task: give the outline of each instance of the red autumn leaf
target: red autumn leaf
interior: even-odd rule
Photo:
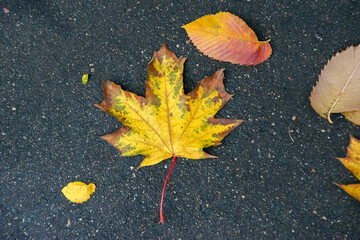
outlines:
[[[206,15],[184,26],[183,26],[192,41],[199,51],[210,57],[220,61],[226,61],[237,64],[244,65],[256,65],[261,63],[270,57],[272,50],[268,41],[259,41],[253,30],[240,18],[228,12],[220,12],[214,15]]]

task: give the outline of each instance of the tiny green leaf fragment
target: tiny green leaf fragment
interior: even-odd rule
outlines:
[[[89,74],[84,74],[82,77],[82,82],[84,85],[87,84],[89,76]]]

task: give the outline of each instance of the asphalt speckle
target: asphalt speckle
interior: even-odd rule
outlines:
[[[3,0],[0,6],[0,98],[0,233],[1,239],[307,239],[360,239],[360,203],[332,183],[350,184],[359,182],[335,157],[345,155],[350,133],[360,139],[360,129],[339,115],[332,115],[334,124],[329,123],[314,112],[309,103],[310,92],[323,66],[335,53],[359,42],[360,2],[351,0],[313,1],[237,1],[233,0],[189,1],[102,1],[98,0],[76,1],[35,1]],[[198,81],[225,67],[225,85],[228,92],[235,95],[217,116],[247,120],[225,138],[222,145],[206,150],[219,159],[201,160],[178,159],[169,181],[164,204],[165,225],[159,224],[159,207],[162,187],[172,160],[135,171],[143,157],[119,157],[118,151],[98,137],[118,130],[122,126],[117,120],[93,106],[103,100],[101,84],[104,79],[108,79],[139,95],[145,95],[146,66],[155,50],[159,50],[164,43],[179,57],[189,57],[185,64],[184,85],[186,93],[194,89]],[[202,54],[189,42],[182,25],[208,14],[214,14],[220,11],[228,11],[244,19],[261,40],[271,39],[273,54],[267,61],[254,67],[239,66],[210,59]],[[94,182],[97,188],[91,199],[82,204],[71,204],[61,193],[61,189],[72,181]],[[90,73],[89,82],[83,86],[81,79],[85,73]]]

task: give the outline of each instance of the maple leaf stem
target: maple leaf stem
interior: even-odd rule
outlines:
[[[163,211],[163,203],[167,182],[171,173],[175,163],[176,157],[177,156],[173,155],[173,159],[171,167],[169,171],[163,187],[162,195],[161,199],[160,210],[160,223],[164,224]]]

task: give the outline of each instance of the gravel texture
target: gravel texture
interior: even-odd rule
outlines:
[[[335,53],[359,42],[360,2],[348,0],[315,1],[235,0],[187,1],[149,0],[136,1],[94,0],[66,1],[2,0],[0,7],[0,239],[360,239],[360,203],[336,186],[334,182],[348,184],[360,182],[334,157],[345,156],[350,134],[360,138],[360,129],[339,115],[332,115],[334,125],[317,115],[309,104],[309,95],[323,66]],[[161,190],[172,160],[135,171],[143,157],[119,157],[119,151],[98,137],[118,130],[122,126],[117,120],[94,106],[103,100],[101,82],[106,78],[122,85],[125,89],[143,96],[145,92],[146,68],[154,50],[159,50],[165,42],[177,56],[189,57],[185,65],[184,83],[186,92],[191,91],[201,79],[212,74],[218,69],[225,68],[225,85],[228,92],[236,96],[218,113],[219,117],[243,119],[248,120],[229,135],[220,146],[209,148],[208,152],[220,158],[209,160],[196,160],[178,159],[169,181],[164,203],[165,225],[158,224]],[[273,54],[266,62],[254,67],[240,66],[211,59],[203,55],[190,43],[182,25],[208,14],[213,14],[221,11],[228,11],[243,18],[262,40],[271,39]],[[90,200],[82,204],[72,204],[61,194],[61,188],[71,181],[93,182],[98,187]],[[91,73],[88,85],[82,85],[81,78],[84,73]]]

